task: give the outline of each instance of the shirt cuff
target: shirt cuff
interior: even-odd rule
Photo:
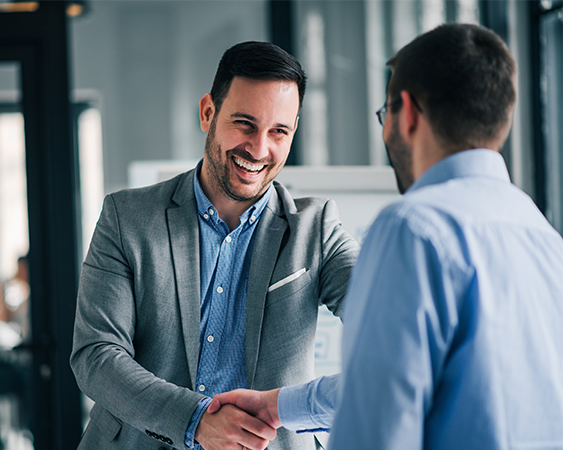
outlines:
[[[203,398],[199,403],[191,417],[188,427],[185,434],[185,439],[184,441],[185,447],[190,449],[194,447],[195,443],[195,432],[203,414],[211,402],[213,398]]]
[[[322,377],[305,384],[281,388],[278,398],[278,412],[281,423],[285,428],[299,432],[308,432],[329,431],[335,416],[340,374],[328,377]]]

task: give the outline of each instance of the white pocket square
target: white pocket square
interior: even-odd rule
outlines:
[[[268,292],[271,292],[295,280],[305,273],[306,273],[306,269],[302,268],[296,272],[280,280],[272,285],[268,288]]]

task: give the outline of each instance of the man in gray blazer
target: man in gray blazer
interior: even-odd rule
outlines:
[[[206,411],[213,395],[238,388],[264,390],[306,382],[314,378],[314,344],[318,307],[323,304],[340,317],[350,272],[358,251],[358,244],[342,229],[334,201],[309,198],[294,200],[283,186],[273,180],[285,163],[297,125],[305,88],[305,75],[298,62],[278,47],[267,43],[249,42],[236,45],[223,54],[212,88],[200,101],[200,126],[207,136],[204,158],[195,169],[162,183],[142,189],[124,190],[107,196],[83,267],[79,291],[71,365],[81,390],[96,403],[79,449],[130,449],[138,450],[182,448],[229,449],[316,449],[314,436],[281,430],[277,432],[262,422],[230,404],[213,415]]]

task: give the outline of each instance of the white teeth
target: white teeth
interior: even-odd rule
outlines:
[[[246,169],[246,170],[254,172],[258,172],[264,168],[264,165],[254,165],[247,162],[239,158],[235,157],[234,158],[235,163],[241,167]]]

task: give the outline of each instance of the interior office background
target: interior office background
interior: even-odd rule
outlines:
[[[130,186],[133,167],[147,161],[186,165],[196,162],[203,156],[205,136],[199,128],[198,101],[209,90],[221,55],[230,45],[251,39],[275,42],[297,56],[310,78],[299,127],[288,164],[312,166],[388,166],[376,111],[386,101],[387,59],[417,35],[445,22],[479,23],[494,29],[507,43],[519,65],[519,92],[512,133],[503,151],[513,182],[528,192],[558,231],[563,232],[563,71],[563,6],[561,1],[483,0],[334,0],[252,1],[132,0],[93,0],[86,2],[23,2],[18,5],[0,0],[0,274],[4,306],[0,334],[0,449],[74,449],[87,419],[88,401],[81,397],[68,368],[68,363],[77,278],[105,194]],[[59,154],[54,147],[51,161],[31,149],[33,134],[28,134],[36,115],[69,118],[51,127],[54,134],[59,131],[71,151]],[[34,65],[24,49],[27,22],[31,29],[45,23],[44,42],[52,32],[61,39],[52,57]],[[27,115],[23,104],[30,95],[26,88],[63,93],[63,106],[51,114],[45,107]],[[24,74],[36,69],[38,79],[52,65],[61,67],[62,75],[42,84],[40,79],[26,85]],[[29,278],[18,273],[18,258],[28,254]],[[5,24],[20,23],[16,32]]]

